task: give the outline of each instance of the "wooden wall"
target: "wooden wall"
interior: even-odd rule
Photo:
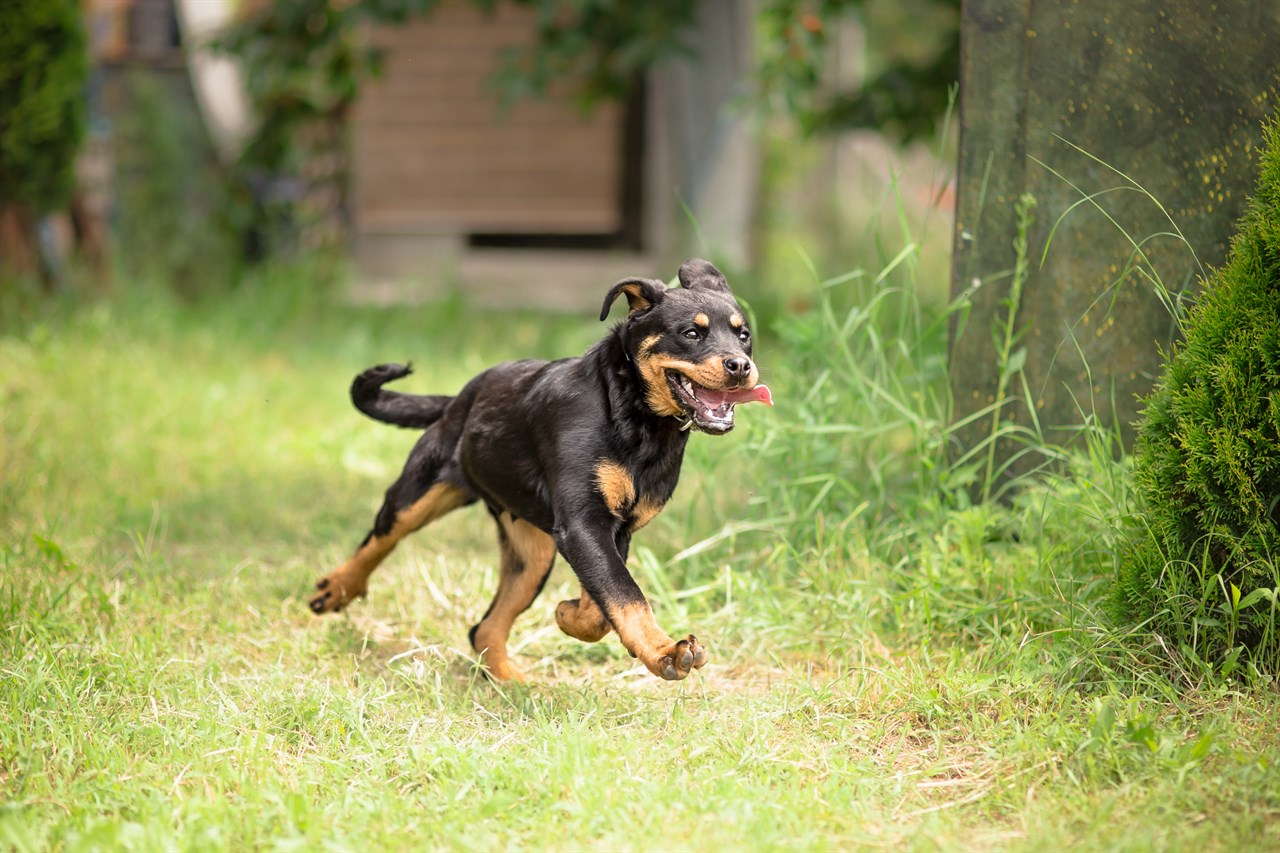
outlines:
[[[505,114],[487,85],[503,48],[530,42],[535,24],[532,11],[501,2],[489,17],[460,2],[444,2],[425,20],[396,28],[381,28],[370,35],[373,42],[386,50],[385,76],[367,86],[355,112],[352,212],[357,232],[456,234],[609,234],[622,228],[623,108],[616,104],[603,104],[587,117],[570,100],[522,101]]]

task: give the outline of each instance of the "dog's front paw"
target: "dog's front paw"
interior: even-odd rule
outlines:
[[[686,678],[692,670],[703,667],[709,658],[706,648],[691,634],[680,640],[675,640],[660,629],[654,620],[652,610],[647,602],[642,601],[615,608],[611,614],[610,619],[624,645],[633,657],[638,658],[652,674],[667,680],[680,680]]]
[[[692,670],[703,667],[709,658],[706,648],[698,642],[695,636],[689,634],[686,638],[674,643],[657,661],[657,665],[649,667],[655,674],[667,680],[681,680],[687,677]]]
[[[363,586],[358,587],[342,576],[335,573],[321,579],[316,585],[318,592],[309,600],[309,608],[317,615],[332,612],[339,612],[348,604],[357,597],[364,597],[367,593],[367,589]]]

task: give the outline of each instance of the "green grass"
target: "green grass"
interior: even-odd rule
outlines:
[[[392,309],[350,306],[289,269],[260,276],[221,296],[187,303],[141,285],[112,298],[46,302],[5,294],[0,346],[0,849],[858,849],[1275,849],[1280,843],[1280,701],[1273,687],[1178,673],[1178,659],[1149,637],[1109,629],[1098,610],[1128,494],[1126,463],[1114,462],[1103,434],[1061,451],[1071,470],[1022,483],[1007,506],[967,501],[980,464],[949,465],[944,321],[914,299],[914,254],[889,251],[876,272],[810,284],[813,312],[768,323],[757,352],[779,407],[745,407],[731,437],[695,436],[677,498],[638,538],[630,563],[668,631],[694,630],[711,648],[712,664],[682,684],[662,683],[635,665],[612,637],[588,647],[557,632],[551,609],[577,588],[563,560],[512,638],[530,687],[492,685],[478,673],[465,639],[497,583],[492,528],[482,511],[459,512],[406,543],[373,578],[369,599],[338,617],[315,619],[304,606],[311,584],[359,541],[415,435],[368,422],[348,407],[346,383],[374,362],[411,358],[419,369],[406,387],[447,393],[495,359],[576,354],[601,333],[588,304],[577,318],[478,313],[454,304]]]

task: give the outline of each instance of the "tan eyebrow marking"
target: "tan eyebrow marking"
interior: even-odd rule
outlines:
[[[739,313],[734,313],[729,319],[730,325],[734,328],[741,328],[744,324],[744,319]]]
[[[708,328],[710,324],[710,320],[707,314],[700,312],[694,316],[693,320],[694,324],[703,328]]]

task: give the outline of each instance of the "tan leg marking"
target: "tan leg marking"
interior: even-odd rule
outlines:
[[[625,605],[611,614],[611,619],[625,647],[653,673],[667,680],[683,679],[694,669],[702,667],[709,660],[706,650],[691,634],[676,642],[655,623],[651,608],[647,602]]]
[[[466,503],[468,498],[465,492],[447,483],[438,483],[432,487],[417,501],[399,512],[390,531],[382,536],[373,536],[359,548],[353,556],[317,583],[318,592],[310,601],[310,607],[314,613],[338,612],[354,599],[366,595],[369,576],[404,537]]]
[[[602,639],[612,629],[602,610],[583,588],[578,599],[562,601],[556,608],[555,616],[558,625],[564,633],[584,642],[593,643]]]
[[[554,562],[556,547],[552,537],[532,525],[503,513],[498,520],[503,532],[499,587],[489,611],[476,628],[472,639],[474,647],[480,653],[491,675],[498,680],[525,681],[524,676],[510,661],[507,651],[507,640],[515,619],[528,608],[539,591]]]
[[[664,507],[663,503],[656,502],[647,498],[641,498],[637,503],[633,511],[630,526],[630,530],[634,532],[644,527],[658,515]]]
[[[595,468],[596,484],[604,498],[607,506],[614,516],[621,518],[635,500],[635,485],[631,475],[623,465],[612,461],[600,461]]]

